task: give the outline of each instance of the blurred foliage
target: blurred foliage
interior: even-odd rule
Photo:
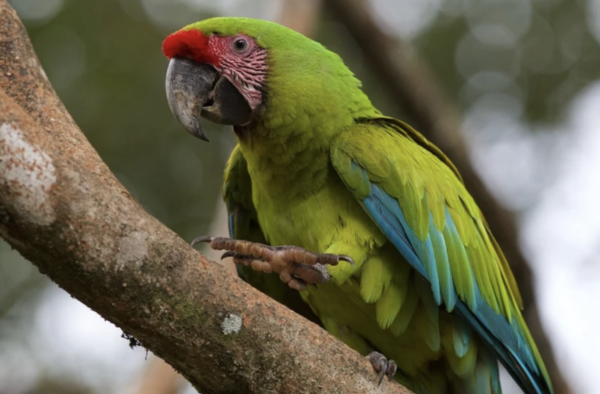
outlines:
[[[388,0],[371,0],[376,4],[380,21],[392,33],[397,32],[404,33],[400,38],[410,38],[414,48],[433,71],[437,82],[461,111],[465,111],[487,93],[504,93],[513,99],[527,124],[557,122],[563,115],[568,102],[583,88],[600,76],[600,34],[594,35],[595,30],[600,32],[600,21],[589,17],[593,7],[600,8],[598,1],[560,0],[438,0],[424,0],[421,4],[407,0],[394,3]],[[387,109],[386,113],[402,116],[402,111],[379,92],[384,90],[379,80],[370,73],[362,54],[343,27],[336,22],[335,15],[325,14],[317,39],[331,49],[339,53],[363,83],[365,89],[379,108]],[[415,25],[410,29],[398,27],[409,22],[414,17],[415,9],[427,5],[432,17],[427,18],[426,25]],[[395,14],[390,8],[397,7]]]
[[[78,0],[10,0],[26,25],[39,58],[58,94],[92,144],[111,169],[147,210],[186,239],[207,232],[220,193],[223,167],[235,139],[229,130],[204,123],[212,142],[206,144],[185,133],[170,114],[164,94],[164,75],[167,63],[160,50],[162,40],[170,32],[188,23],[214,15],[228,14],[276,19],[283,0],[228,1],[188,0],[104,0],[95,2]],[[379,18],[391,33],[408,40],[425,59],[447,95],[465,113],[490,96],[505,98],[494,102],[500,113],[510,112],[521,121],[524,132],[537,131],[536,123],[552,124],[560,119],[568,102],[583,88],[600,75],[599,27],[593,10],[600,7],[599,2],[575,0],[441,0],[415,1],[372,0]],[[0,241],[0,355],[12,346],[27,348],[31,318],[47,280]],[[387,114],[403,117],[401,108],[384,95],[381,83],[370,71],[359,49],[333,15],[323,12],[316,38],[344,58],[376,105]],[[35,358],[9,360],[0,356],[0,393],[89,392],[88,385],[66,379],[62,382],[53,381],[43,374],[24,374],[29,380],[21,386],[3,386],[2,377],[28,363],[40,362]]]
[[[207,145],[185,133],[170,113],[164,93],[164,78],[167,62],[161,51],[162,40],[171,31],[158,28],[146,18],[140,5],[133,1],[108,1],[96,2],[66,1],[61,11],[48,23],[27,27],[42,65],[61,99],[99,154],[117,176],[146,209],[163,222],[187,238],[207,231],[216,199],[220,192],[222,170],[232,139],[225,133],[216,133],[211,144]],[[207,14],[198,14],[195,18],[206,18]]]
[[[592,27],[585,22],[592,2],[548,0],[526,1],[519,0],[489,1],[470,0],[463,2],[463,13],[455,15],[448,11],[440,13],[437,21],[414,43],[439,77],[438,81],[463,109],[488,91],[504,92],[513,97],[522,105],[525,120],[529,122],[556,122],[563,116],[566,105],[583,87],[600,76],[600,50],[597,37],[593,35]]]

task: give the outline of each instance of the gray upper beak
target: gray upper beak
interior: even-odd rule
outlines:
[[[188,132],[203,140],[208,141],[200,126],[200,116],[204,117],[216,123],[232,125],[242,125],[251,121],[252,111],[246,100],[233,84],[210,65],[198,63],[188,59],[174,57],[170,60],[166,77],[166,85],[167,99],[172,112],[176,118]]]
[[[173,114],[186,130],[195,136],[205,141],[209,141],[204,133],[200,124],[200,118],[202,110],[205,104],[209,102],[209,97],[214,85],[219,77],[219,73],[210,65],[197,63],[187,59],[176,58],[172,58],[169,63],[166,76],[166,90],[168,103]]]

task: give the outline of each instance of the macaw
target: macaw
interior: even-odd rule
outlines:
[[[261,20],[228,17],[207,19],[187,26],[165,38],[162,51],[170,59],[166,79],[167,100],[174,115],[189,133],[207,141],[200,124],[200,117],[222,124],[232,125],[238,142],[229,159],[225,173],[224,196],[229,216],[230,238],[198,237],[235,260],[241,277],[250,284],[307,317],[321,324],[327,331],[370,359],[379,376],[393,377],[417,394],[456,393],[468,394],[501,393],[498,366],[499,360],[526,394],[552,394],[550,378],[520,311],[522,303],[515,279],[479,208],[467,191],[455,166],[440,150],[405,122],[381,114],[362,91],[360,83],[337,55],[311,39],[278,24]]]

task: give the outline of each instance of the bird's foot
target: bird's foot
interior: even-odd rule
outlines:
[[[242,264],[251,267],[255,270],[267,273],[275,272],[279,274],[281,280],[290,287],[299,291],[304,290],[308,284],[326,283],[330,280],[330,276],[325,265],[336,265],[342,260],[354,265],[354,261],[349,256],[323,253],[314,253],[296,246],[271,246],[253,242],[222,237],[201,236],[192,241],[192,246],[202,242],[209,243],[213,250],[226,250],[222,257],[233,257],[234,264]]]
[[[383,380],[384,376],[388,376],[388,380],[392,380],[397,370],[397,363],[393,360],[389,360],[382,354],[373,350],[367,357],[372,364],[373,368],[378,373],[379,381],[379,385]]]

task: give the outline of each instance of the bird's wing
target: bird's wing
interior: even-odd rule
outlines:
[[[226,166],[223,193],[223,197],[227,207],[230,238],[268,244],[258,221],[256,210],[252,201],[252,185],[250,176],[247,169],[247,163],[239,147],[237,145],[233,151]],[[298,291],[290,289],[287,285],[280,280],[279,275],[274,273],[268,274],[256,271],[249,267],[238,264],[237,268],[239,276],[254,287],[317,324],[321,324],[308,305],[301,298]]]
[[[238,145],[234,149],[228,161],[225,172],[223,191],[223,198],[226,204],[228,215],[229,230],[231,238],[247,240],[254,242],[267,243],[257,218],[257,214],[252,201],[252,188],[251,179],[247,169],[247,163]]]
[[[551,385],[542,360],[520,313],[521,299],[513,276],[507,262],[473,199],[466,190],[456,169],[441,151],[408,125],[395,119],[383,118],[360,121],[337,139],[331,151],[332,164],[343,181],[387,238],[417,272],[430,282],[434,299],[448,311],[461,315],[496,354],[514,378],[527,393],[551,393]]]

